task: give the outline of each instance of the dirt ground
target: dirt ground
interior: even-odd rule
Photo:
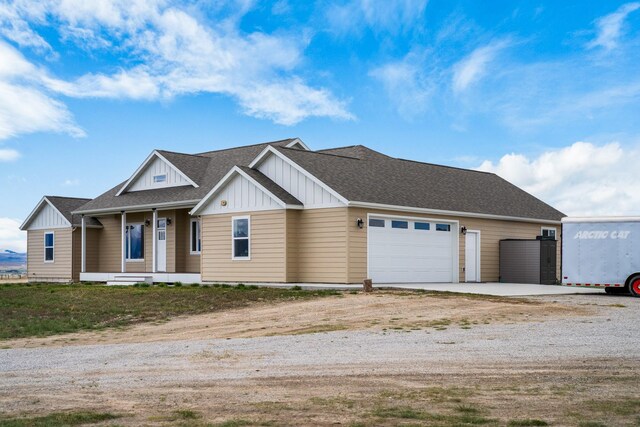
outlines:
[[[127,329],[2,342],[0,353],[0,418],[29,417],[67,411],[109,412],[120,417],[101,424],[134,425],[234,426],[249,425],[331,425],[360,426],[430,425],[447,426],[470,425],[566,425],[583,427],[640,425],[640,333],[620,325],[640,321],[640,303],[637,299],[590,296],[539,297],[531,300],[387,292],[271,305],[264,304],[229,312],[174,319],[166,323],[139,325]]]
[[[175,318],[167,322],[140,324],[129,328],[77,333],[40,338],[32,338],[1,341],[0,346],[9,348],[73,345],[133,343],[221,338],[250,338],[280,335],[291,335],[346,330],[418,330],[428,328],[445,328],[452,323],[465,327],[481,324],[539,321],[560,316],[587,315],[593,311],[586,307],[562,304],[551,302],[511,298],[433,294],[399,291],[382,291],[370,294],[360,293],[355,294],[345,293],[339,296],[307,301],[259,304],[246,308],[209,314]]]

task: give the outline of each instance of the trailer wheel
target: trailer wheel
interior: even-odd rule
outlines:
[[[635,275],[637,276],[632,277],[629,282],[629,291],[633,297],[640,297],[640,275]]]

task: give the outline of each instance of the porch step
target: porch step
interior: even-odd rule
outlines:
[[[153,276],[138,276],[128,275],[126,276],[114,276],[113,280],[107,282],[107,285],[134,285],[138,283],[142,283],[153,284]]]

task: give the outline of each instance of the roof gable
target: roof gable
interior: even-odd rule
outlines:
[[[182,170],[169,160],[168,157],[180,164],[184,167],[200,161],[207,161],[206,159],[198,158],[200,160],[188,161],[184,157],[196,157],[198,156],[181,155],[177,153],[166,152],[154,150],[145,160],[121,188],[116,195],[117,197],[125,192],[130,192],[171,187],[186,186],[188,185],[197,188],[199,185]],[[158,177],[163,177],[161,182]],[[196,174],[195,170],[192,174]]]
[[[27,229],[31,230],[42,229],[63,228],[75,226],[80,224],[80,218],[72,214],[73,211],[91,200],[84,198],[75,198],[55,196],[44,196],[20,227],[23,230]],[[101,226],[101,224],[93,218],[89,221],[89,225]]]
[[[299,201],[261,173],[246,167],[234,166],[208,194],[193,209],[190,215],[218,214],[232,212],[279,209],[303,207]]]
[[[307,207],[324,207],[342,205],[346,205],[349,201],[335,190],[306,169],[297,164],[280,152],[281,148],[277,149],[273,147],[269,146],[258,156],[254,160],[249,166],[252,169],[257,169],[270,179],[290,193],[299,200]],[[290,151],[308,152],[307,151],[291,148],[285,148]]]

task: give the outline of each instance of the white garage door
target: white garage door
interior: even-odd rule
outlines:
[[[376,283],[408,283],[451,282],[455,279],[453,273],[454,265],[453,252],[454,240],[457,236],[457,227],[453,223],[397,218],[369,217],[368,232],[368,250],[369,276]]]

